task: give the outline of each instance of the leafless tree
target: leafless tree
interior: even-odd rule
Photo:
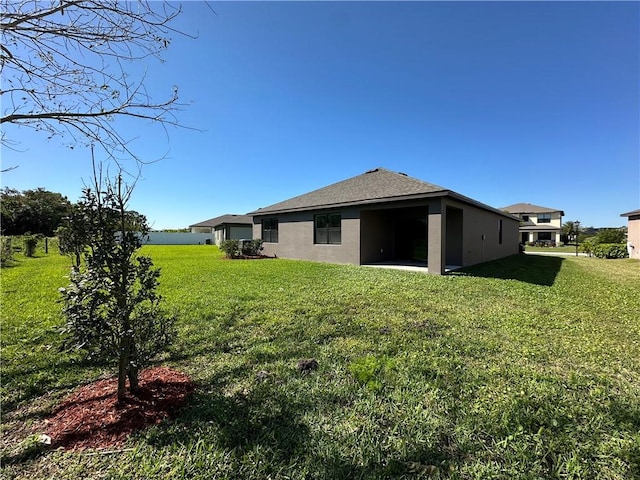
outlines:
[[[131,138],[116,126],[115,118],[128,117],[159,124],[163,127],[179,125],[176,114],[180,109],[177,86],[173,86],[162,100],[155,100],[147,87],[145,74],[134,79],[129,72],[133,63],[150,58],[161,60],[160,54],[170,45],[172,34],[187,35],[169,25],[181,12],[181,7],[166,2],[105,0],[0,0],[2,7],[0,23],[2,38],[0,46],[1,100],[2,104],[1,123],[22,125],[42,132],[50,138],[59,137],[72,148],[77,145],[100,145],[111,159],[133,158],[143,162],[131,149]],[[3,127],[2,146],[11,146],[12,142]]]

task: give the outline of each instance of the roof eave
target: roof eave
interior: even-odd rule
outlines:
[[[426,198],[449,197],[468,204],[487,210],[491,211],[511,220],[520,221],[518,218],[508,213],[477,201],[453,191],[449,190],[440,190],[442,191],[380,198],[355,201],[295,208],[283,209],[277,209],[265,211],[258,210],[249,213],[248,215],[259,216],[265,216],[308,211],[314,211],[326,209],[341,208],[362,205],[371,205],[380,203],[397,202],[411,200],[416,200]]]

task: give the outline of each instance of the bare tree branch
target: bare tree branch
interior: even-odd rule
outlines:
[[[174,85],[165,99],[155,100],[145,87],[146,75],[142,73],[137,79],[131,76],[133,62],[152,57],[162,61],[161,54],[171,44],[171,34],[188,35],[171,27],[171,23],[181,12],[181,5],[175,6],[167,2],[103,0],[61,0],[49,2],[1,0],[0,30],[2,37],[0,52],[0,71],[3,81],[0,97],[2,104],[0,123],[26,126],[45,133],[49,138],[60,137],[70,140],[70,147],[80,144],[100,146],[112,160],[121,155],[142,161],[129,146],[131,141],[117,131],[115,118],[128,118],[145,120],[162,125],[165,130],[169,126],[181,127],[176,115],[184,105],[179,103],[178,90]],[[2,146],[10,140],[3,131]]]

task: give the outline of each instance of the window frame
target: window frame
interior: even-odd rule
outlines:
[[[342,240],[341,232],[342,228],[342,212],[326,212],[314,215],[313,225],[314,229],[314,245],[342,245]],[[324,220],[324,226],[320,227],[318,225],[321,220]]]
[[[539,213],[537,217],[537,223],[551,223],[551,214],[549,213]]]
[[[261,237],[264,243],[278,243],[279,237],[279,224],[278,217],[268,217],[262,219],[261,224]]]

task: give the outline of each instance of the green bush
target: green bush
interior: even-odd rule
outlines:
[[[237,259],[243,256],[255,256],[260,255],[260,253],[263,249],[263,239],[255,239],[250,241],[232,240],[225,240],[221,242],[220,249],[225,253],[227,258]]]
[[[38,238],[32,235],[28,235],[24,237],[24,255],[28,257],[34,257],[38,243]]]
[[[596,243],[603,244],[616,244],[625,243],[626,233],[624,229],[603,229],[598,232],[595,238],[596,238]]]
[[[220,245],[220,249],[225,253],[227,258],[238,258],[241,254],[239,242],[238,240],[223,240]]]
[[[242,255],[255,256],[260,255],[260,253],[263,249],[263,239],[255,239],[248,242],[243,242],[242,247]]]
[[[595,245],[594,241],[594,237],[592,237],[585,240],[581,243],[580,242],[579,248],[580,252],[586,253],[590,256],[592,256]]]
[[[0,265],[4,266],[5,265],[13,260],[13,256],[12,241],[11,237],[2,236],[0,242]]]
[[[601,243],[594,246],[593,249],[593,254],[598,258],[614,259],[621,258],[628,258],[628,253],[625,244],[620,243],[616,243],[610,244]]]

